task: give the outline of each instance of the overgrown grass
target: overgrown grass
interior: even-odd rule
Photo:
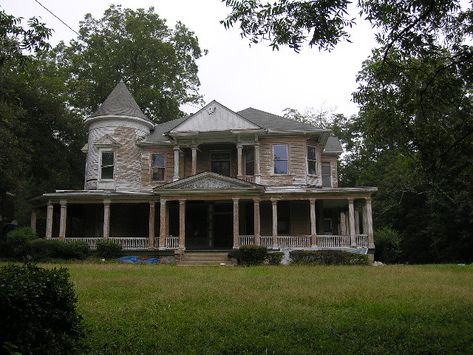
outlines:
[[[335,267],[313,266],[234,268],[78,264],[67,264],[78,293],[80,311],[85,318],[91,353],[244,353],[401,353],[405,354],[428,353],[473,353],[473,266],[441,265],[437,266]]]

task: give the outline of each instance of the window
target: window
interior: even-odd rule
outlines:
[[[245,168],[245,175],[254,175],[254,150],[250,148],[244,150]]]
[[[323,221],[323,234],[328,235],[332,235],[333,233],[332,219],[330,218],[324,218]]]
[[[212,152],[211,155],[211,171],[222,175],[229,176],[230,176],[230,153],[226,152]]]
[[[104,180],[111,180],[115,177],[113,177],[114,173],[114,153],[111,151],[102,151],[101,154],[101,179]]]
[[[313,175],[317,174],[316,173],[316,147],[312,146],[308,146],[307,149],[307,160],[308,170],[308,174]]]
[[[159,181],[164,181],[165,179],[165,158],[163,154],[156,153],[158,154],[152,154],[151,166],[152,176],[152,180]]]
[[[330,187],[332,186],[331,179],[331,166],[330,162],[322,162],[322,186],[325,187]]]
[[[288,145],[286,144],[277,144],[273,146],[274,168],[274,174],[288,174]]]

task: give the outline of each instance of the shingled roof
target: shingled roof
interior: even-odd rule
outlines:
[[[97,111],[92,114],[91,117],[105,116],[109,115],[116,116],[127,116],[136,117],[150,121],[145,114],[141,110],[133,97],[123,81],[121,80],[115,87]]]

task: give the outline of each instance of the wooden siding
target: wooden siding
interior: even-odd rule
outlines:
[[[150,147],[142,148],[141,159],[141,179],[143,187],[152,187],[166,183],[172,182],[174,170],[174,161],[173,146],[166,146],[164,147]],[[155,153],[159,153],[165,155],[165,181],[152,181],[151,162],[151,155]]]

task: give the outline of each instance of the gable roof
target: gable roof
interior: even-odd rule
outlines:
[[[251,107],[240,111],[236,113],[244,117],[248,120],[261,127],[269,130],[280,131],[307,131],[316,132],[327,131],[317,127],[310,124],[304,123],[290,119],[277,115],[260,110],[251,108]]]
[[[170,134],[189,131],[208,132],[238,130],[257,130],[262,128],[260,126],[241,116],[232,110],[221,104],[215,100],[213,100],[208,104],[206,105],[194,114],[190,115],[184,120],[176,126],[170,130]]]
[[[259,185],[235,178],[221,175],[216,173],[207,171],[157,187],[153,190],[157,193],[170,192],[174,193],[179,192],[193,192],[191,193],[206,191],[232,192],[239,191],[259,191],[264,188],[260,185]]]
[[[111,92],[106,99],[94,113],[89,117],[110,116],[108,115],[117,116],[124,116],[137,117],[149,121],[148,117],[142,112],[138,105],[123,81],[124,80],[120,80],[120,81]]]
[[[161,123],[155,125],[153,130],[150,135],[146,136],[140,143],[147,144],[169,144],[169,138],[165,134],[184,121],[187,117],[177,119]]]

